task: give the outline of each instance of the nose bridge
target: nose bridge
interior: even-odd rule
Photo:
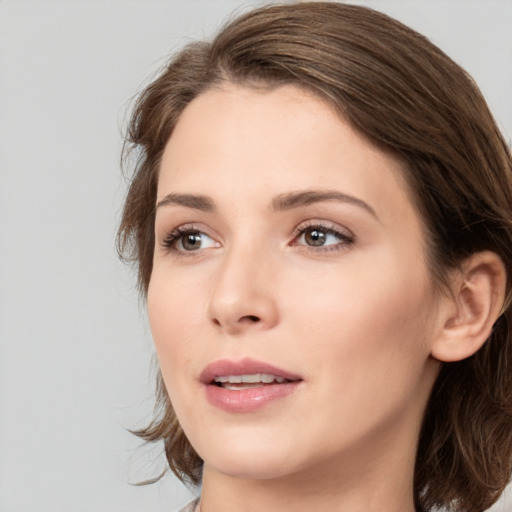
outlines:
[[[209,306],[209,315],[211,320],[216,326],[225,330],[230,333],[239,333],[250,328],[270,328],[278,322],[278,313],[271,283],[272,256],[269,251],[255,243],[254,237],[248,236],[247,230],[244,236],[230,244],[225,250],[225,254],[212,288]]]

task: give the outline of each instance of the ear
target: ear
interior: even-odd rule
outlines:
[[[506,282],[506,270],[500,257],[496,253],[485,251],[474,254],[465,261],[460,269],[455,272],[451,284],[451,296],[442,301],[439,311],[440,329],[432,344],[431,356],[441,361],[450,362],[462,360],[469,357],[479,350],[491,334],[493,325],[500,314],[504,302]]]

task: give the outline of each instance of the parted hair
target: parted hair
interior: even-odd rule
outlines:
[[[365,7],[331,2],[301,2],[266,6],[241,15],[227,23],[210,42],[193,42],[174,55],[158,77],[139,94],[128,126],[123,161],[132,171],[117,238],[120,256],[135,263],[141,295],[145,298],[152,271],[156,193],[160,161],[165,147],[184,109],[197,95],[228,82],[239,85],[271,87],[294,83],[332,104],[357,132],[402,161],[403,174],[425,226],[429,267],[433,282],[444,287],[448,270],[458,268],[469,255],[486,249],[500,255],[508,275],[504,308],[484,346],[468,359],[443,364],[425,412],[418,446],[414,479],[415,506],[419,512],[433,511],[441,507],[460,512],[480,512],[490,507],[498,498],[510,480],[512,468],[512,311],[511,301],[512,249],[512,155],[473,79],[425,37],[384,14]],[[188,441],[173,410],[160,374],[157,375],[157,405],[152,423],[135,433],[149,442],[163,441],[169,466],[184,482],[200,483],[203,462]]]

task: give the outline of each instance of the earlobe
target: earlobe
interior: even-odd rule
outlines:
[[[462,267],[453,278],[451,287],[452,295],[441,307],[440,329],[439,334],[433,342],[431,354],[435,358],[441,361],[448,362],[458,361],[469,357],[479,350],[491,334],[492,328],[500,313],[504,302],[506,281],[506,273],[503,263],[498,255],[489,251],[485,251],[474,254],[465,261]]]

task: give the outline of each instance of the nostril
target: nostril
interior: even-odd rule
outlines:
[[[238,318],[238,321],[234,322],[232,326],[234,327],[236,325],[240,326],[259,323],[261,322],[261,317],[254,315],[245,315]],[[216,327],[229,327],[231,324],[231,320],[228,318],[225,323],[219,318],[212,318],[211,321]]]
[[[256,316],[252,315],[243,316],[241,320],[247,319],[252,322],[255,323],[260,321],[260,318]]]

